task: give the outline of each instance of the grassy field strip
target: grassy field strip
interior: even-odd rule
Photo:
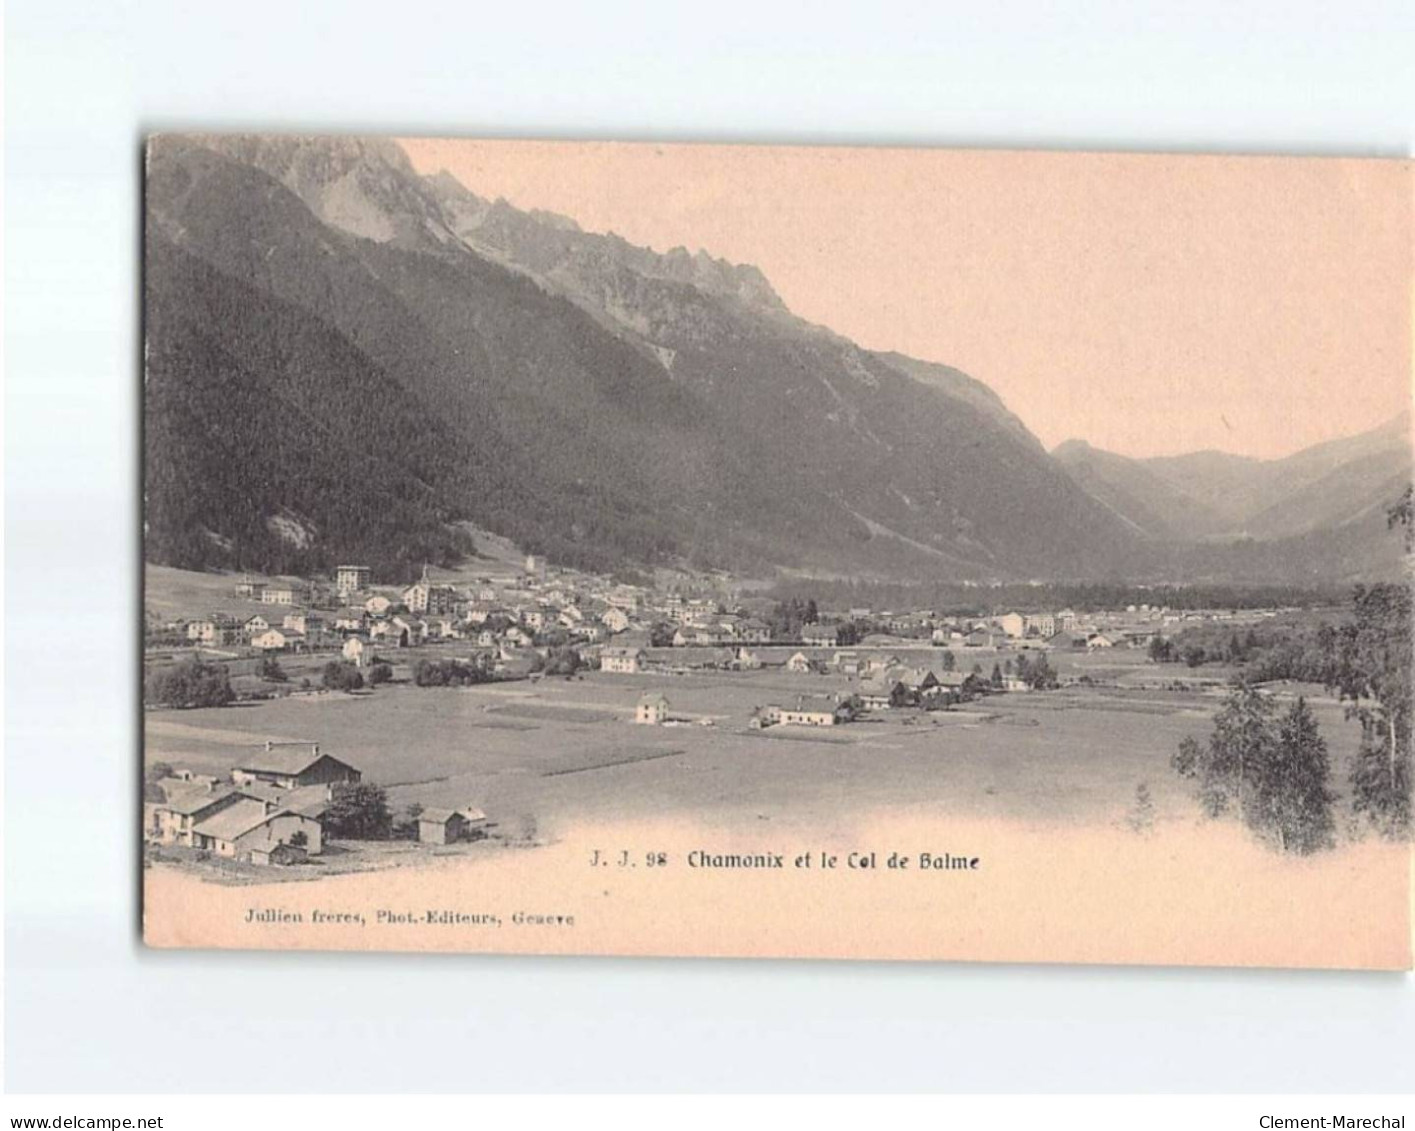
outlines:
[[[150,716],[145,721],[145,732],[150,735],[242,746],[261,746],[265,741],[282,742],[301,742],[310,740],[305,738],[263,734],[258,736],[249,731],[190,725]]]
[[[660,751],[629,755],[616,759],[584,766],[544,771],[540,777],[559,777],[619,766],[629,765],[671,757],[684,755],[686,750],[676,750]]]
[[[471,719],[458,721],[462,724],[476,729],[508,731],[512,732],[532,732],[541,728],[525,723],[508,722],[492,719]]]
[[[504,704],[486,708],[491,713],[551,721],[557,720],[584,723],[610,722],[622,717],[601,708],[592,708],[568,704],[536,702]]]
[[[451,780],[451,775],[444,775],[425,779],[391,782],[385,783],[385,788],[391,789],[396,788],[405,788],[442,783],[447,782]]]
[[[765,740],[789,742],[802,742],[841,746],[859,746],[865,740],[846,737],[824,737],[818,728],[803,728],[801,733],[790,733],[778,727],[768,730],[746,732],[749,736]]]

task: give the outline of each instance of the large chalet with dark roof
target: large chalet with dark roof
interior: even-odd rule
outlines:
[[[361,779],[361,772],[332,756],[320,753],[318,744],[301,742],[285,744],[268,742],[263,749],[249,756],[232,770],[232,780],[239,786],[259,782],[271,783],[285,789],[293,789],[307,786],[358,783]]]

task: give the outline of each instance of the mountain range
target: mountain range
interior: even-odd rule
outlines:
[[[1176,456],[1135,459],[1096,449],[1082,441],[1067,441],[1052,452],[1080,486],[1124,520],[1145,542],[1168,545],[1185,575],[1248,574],[1267,567],[1286,580],[1344,579],[1391,575],[1399,561],[1388,527],[1387,511],[1411,480],[1411,417],[1408,411],[1369,432],[1316,445],[1280,459],[1262,460],[1216,451],[1203,451]]]
[[[147,151],[145,250],[147,556],[164,564],[289,570],[323,568],[338,558],[365,560],[386,576],[467,554],[470,527],[485,528],[565,564],[604,570],[659,564],[858,577],[1345,579],[1397,568],[1400,539],[1385,536],[1383,508],[1409,479],[1408,423],[1268,464],[1210,452],[1168,460],[1129,460],[1070,442],[1051,454],[986,385],[949,366],[868,350],[793,315],[758,269],[678,248],[662,253],[580,228],[572,219],[480,197],[447,173],[420,175],[392,140],[176,135],[152,138]]]

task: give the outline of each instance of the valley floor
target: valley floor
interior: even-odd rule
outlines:
[[[1106,684],[997,696],[947,712],[892,711],[834,728],[746,727],[751,707],[808,690],[849,690],[847,677],[770,672],[623,676],[597,672],[574,678],[430,690],[399,682],[364,695],[317,693],[221,709],[148,713],[146,757],[224,773],[245,747],[271,739],[310,739],[387,788],[393,806],[481,807],[492,821],[487,839],[449,846],[335,841],[311,863],[282,868],[194,860],[189,850],[166,849],[144,876],[145,937],[152,946],[722,956],[773,956],[1406,968],[1410,964],[1409,846],[1343,839],[1336,851],[1298,858],[1270,852],[1233,821],[1207,821],[1168,762],[1182,736],[1208,734],[1222,687],[1173,689],[1174,666],[1075,656]],[[1334,701],[1317,697],[1313,705],[1332,752],[1334,782],[1340,789],[1357,736]],[[668,697],[673,726],[635,725],[632,710],[646,689]],[[1145,783],[1152,801],[1149,828],[1136,831],[1136,787]]]
[[[993,696],[948,711],[884,710],[833,728],[747,727],[752,708],[811,692],[851,692],[849,676],[762,672],[620,675],[604,673],[453,688],[419,688],[404,680],[364,693],[311,692],[217,709],[147,712],[147,758],[223,775],[249,749],[266,741],[309,740],[386,788],[393,808],[474,806],[485,810],[499,838],[516,844],[553,839],[561,827],[582,821],[692,819],[725,829],[766,822],[822,832],[866,814],[1017,820],[1054,825],[1059,836],[1074,827],[1124,825],[1142,783],[1151,794],[1154,823],[1192,824],[1199,814],[1187,787],[1168,766],[1182,737],[1207,735],[1222,685],[1173,690],[1176,670],[1128,654],[1115,658],[1075,657],[1104,684]],[[1358,736],[1336,703],[1319,695],[1312,700],[1332,754],[1338,789]],[[663,692],[669,702],[669,723],[657,726],[633,724],[635,703],[647,691]]]

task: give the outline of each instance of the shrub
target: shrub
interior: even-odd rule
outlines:
[[[1329,789],[1330,765],[1326,745],[1304,700],[1300,697],[1280,719],[1273,699],[1242,682],[1232,689],[1221,711],[1215,716],[1213,732],[1205,743],[1186,736],[1171,763],[1179,775],[1196,783],[1198,800],[1212,818],[1234,809],[1254,833],[1284,852],[1309,853],[1331,847],[1334,841],[1333,795]]]
[[[367,783],[338,783],[333,786],[331,800],[323,819],[324,829],[329,836],[359,839],[387,839],[391,831],[392,819],[385,791],[379,786]]]
[[[274,655],[267,655],[262,657],[257,666],[256,673],[260,678],[272,682],[285,683],[289,678]]]
[[[1137,785],[1132,805],[1125,820],[1132,831],[1140,835],[1149,835],[1154,831],[1155,815],[1155,806],[1147,783],[1142,782]]]
[[[421,659],[415,665],[413,671],[414,683],[420,687],[460,686],[490,681],[491,673],[484,660],[462,661],[451,659],[441,660]]]
[[[546,675],[572,675],[583,666],[579,652],[569,647],[551,648],[545,659],[543,670]]]
[[[156,705],[183,708],[225,706],[236,698],[230,684],[229,673],[224,665],[207,663],[193,657],[170,667],[155,670],[147,678],[144,689],[145,702]]]
[[[323,670],[320,682],[324,688],[332,690],[351,691],[362,688],[364,684],[363,676],[352,662],[345,661],[330,661]]]

